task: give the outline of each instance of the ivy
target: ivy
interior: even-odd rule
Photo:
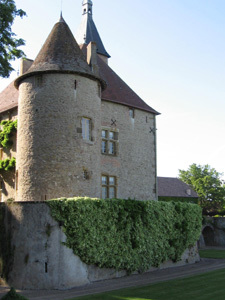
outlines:
[[[4,160],[0,160],[0,171],[4,171],[3,170],[5,171],[14,170],[16,165],[16,160],[14,157],[10,159],[8,158]]]
[[[201,209],[198,205],[187,203],[174,202],[144,201],[114,199],[108,200],[84,198],[67,198],[47,201],[53,217],[62,225],[67,238],[65,245],[72,249],[74,253],[80,257],[82,261],[88,264],[94,264],[99,267],[114,268],[118,270],[126,269],[129,272],[137,271],[141,272],[146,270],[153,266],[157,267],[163,262],[169,260],[178,261],[185,250],[196,243],[201,233]]]
[[[28,300],[27,298],[21,295],[17,294],[15,289],[12,287],[8,293],[0,299],[3,300]]]
[[[13,133],[17,131],[17,120],[14,121],[10,120],[2,120],[0,124],[2,126],[2,130],[0,132],[0,143],[3,147],[8,148],[10,148],[11,147],[13,143],[11,139],[13,135]]]

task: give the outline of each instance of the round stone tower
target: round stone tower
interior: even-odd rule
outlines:
[[[17,170],[18,182],[17,201],[41,201],[54,198],[79,196],[100,197],[101,191],[100,151],[101,147],[101,90],[106,84],[92,70],[90,52],[89,57],[90,65],[86,60],[66,23],[61,16],[60,22],[56,23],[40,52],[29,70],[15,81],[15,85],[19,90],[18,121],[17,154]]]

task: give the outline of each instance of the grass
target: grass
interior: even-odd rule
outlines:
[[[69,300],[117,300],[159,300],[221,300],[225,300],[225,268],[220,270],[214,271],[203,274],[181,279],[172,280],[155,284],[151,284],[147,286],[137,287],[108,292],[100,294],[84,296],[71,299]]]
[[[173,280],[144,286],[118,290],[99,294],[73,298],[67,300],[191,300],[225,300],[225,269],[221,269],[223,270],[219,270],[186,278]],[[210,249],[208,250],[200,250],[199,253],[202,258],[210,258],[225,259],[225,250]]]
[[[221,259],[225,259],[225,250],[209,249],[205,249],[207,250],[199,250],[200,257],[203,258],[210,258]]]

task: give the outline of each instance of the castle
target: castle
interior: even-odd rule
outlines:
[[[22,60],[20,76],[0,94],[0,107],[1,121],[8,121],[7,125],[18,119],[17,132],[12,131],[10,136],[6,133],[6,141],[0,143],[4,146],[9,137],[13,143],[11,148],[3,147],[0,152],[1,201],[5,202],[12,197],[17,203],[0,203],[0,277],[6,278],[8,284],[20,289],[64,289],[88,284],[96,281],[127,276],[127,271],[110,264],[110,268],[101,266],[98,259],[87,263],[81,260],[80,251],[76,252],[65,244],[67,240],[64,221],[58,222],[52,215],[52,211],[45,200],[63,197],[74,197],[115,198],[143,200],[158,200],[156,165],[156,118],[158,112],[146,104],[108,65],[109,54],[105,49],[92,18],[92,0],[83,0],[82,6],[83,10],[82,21],[75,39],[63,17],[56,23],[35,60]],[[140,249],[136,256],[140,262],[139,252],[146,262],[146,247],[151,249],[151,255],[158,254],[165,242],[157,241],[160,237],[159,231],[165,229],[163,236],[168,237],[167,218],[159,226],[148,216],[148,221],[153,224],[152,231],[158,226],[157,235],[151,239],[151,245],[145,242],[138,244],[132,234],[127,243],[127,227],[135,234],[145,237],[144,230],[141,234],[138,229],[140,219],[133,220],[132,226],[119,223],[123,210],[120,208],[116,219],[109,209],[116,226],[112,225],[113,232],[120,232],[123,228],[125,233],[120,240],[114,235],[121,250],[120,257],[117,250],[113,252],[119,260],[124,256],[124,248],[120,241],[128,245],[129,256],[133,258],[131,249]],[[105,231],[94,221],[85,232],[93,233],[89,229],[96,226],[101,231],[96,231],[97,243],[96,252],[111,257],[113,239],[107,238],[112,223],[107,224]],[[199,258],[196,247],[189,248],[183,254],[177,265],[197,262]],[[3,161],[16,157],[16,168],[11,170],[1,168]],[[101,252],[105,246],[99,241],[98,236],[109,242],[109,252]],[[141,207],[150,204],[161,205],[160,202],[145,202],[129,201]],[[97,221],[102,224],[101,213],[93,211]],[[114,208],[119,206],[115,200],[104,201],[104,204],[112,203]],[[171,260],[163,262],[162,267],[174,266]],[[178,230],[184,236],[185,246],[187,239],[182,226]],[[156,221],[160,219],[157,210],[153,212]],[[89,214],[79,213],[82,218],[88,219]],[[86,248],[86,253],[95,245],[88,241],[90,248]],[[172,241],[177,238],[177,229],[173,235]],[[87,234],[82,231],[81,242]],[[172,219],[176,218],[175,214],[168,213]],[[175,247],[171,241],[166,241],[168,245]],[[62,206],[59,200],[51,203],[60,203],[60,210]],[[74,220],[68,213],[66,218]],[[95,204],[101,201],[87,201]],[[138,211],[134,210],[129,219]],[[75,241],[77,235],[72,230]],[[166,210],[162,210],[161,214],[165,215]],[[83,230],[82,222],[78,227]],[[125,213],[123,221],[128,219]],[[138,216],[144,212],[140,209]],[[65,201],[75,203],[80,201]],[[5,125],[1,123],[3,131]],[[165,253],[162,257],[166,260]]]
[[[156,117],[159,113],[149,106],[109,67],[108,60],[110,56],[105,49],[94,23],[92,15],[92,0],[83,0],[82,6],[83,12],[81,24],[75,39],[62,16],[53,28],[35,60],[24,60],[21,65],[20,76],[0,94],[0,106],[1,120],[18,120],[17,136],[13,136],[14,142],[13,146],[10,150],[2,148],[0,154],[2,160],[8,157],[16,157],[16,171],[3,171],[1,175],[1,201],[5,201],[10,198],[20,201],[42,201],[53,198],[81,196],[104,198],[130,198],[140,200],[157,200],[156,147]]]

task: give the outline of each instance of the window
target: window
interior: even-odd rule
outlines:
[[[83,117],[82,120],[82,138],[85,140],[89,140],[90,142],[91,138],[91,119]]]
[[[43,79],[42,75],[38,75],[36,76],[35,77],[35,87],[42,87],[43,83]]]
[[[103,199],[110,198],[116,198],[116,177],[114,176],[102,175],[102,197]]]
[[[134,119],[134,109],[132,108],[129,109],[129,114],[130,118]]]
[[[98,94],[101,99],[101,86],[102,85],[98,84]]]
[[[117,147],[118,133],[114,131],[103,129],[102,130],[102,143],[101,150],[102,154],[116,155],[117,151]]]

